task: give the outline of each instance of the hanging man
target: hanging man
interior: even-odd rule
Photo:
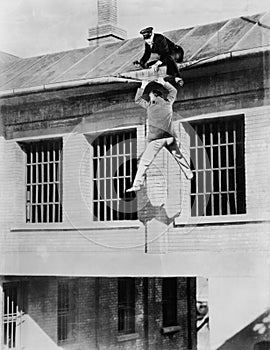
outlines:
[[[139,31],[143,36],[145,43],[145,50],[143,55],[140,61],[135,61],[134,64],[139,65],[143,68],[149,68],[148,62],[153,52],[159,55],[159,59],[150,67],[154,72],[158,71],[159,67],[164,64],[167,68],[166,74],[171,75],[175,77],[180,77],[179,68],[178,70],[177,63],[183,62],[184,51],[182,47],[174,43],[162,34],[156,33],[153,32],[153,27],[148,27]]]
[[[149,94],[150,102],[143,98],[143,93],[146,86],[150,82],[146,81],[143,81],[141,87],[137,91],[135,98],[135,102],[147,110],[148,124],[148,140],[149,142],[140,160],[138,168],[132,187],[125,192],[136,192],[140,190],[144,183],[146,172],[153,161],[161,149],[164,147],[172,154],[183,172],[188,179],[192,179],[193,175],[191,170],[187,162],[181,153],[179,147],[179,143],[175,134],[172,123],[173,111],[172,107],[177,95],[177,89],[167,81],[162,78],[160,78],[156,81],[169,91],[167,97],[164,97],[161,91],[157,89],[153,89]],[[174,78],[175,83],[182,85],[182,78]]]

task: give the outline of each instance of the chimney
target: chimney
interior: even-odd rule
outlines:
[[[127,34],[125,30],[118,27],[117,22],[117,0],[97,0],[98,18],[98,22],[96,27],[89,28],[88,36],[89,46],[96,45],[101,45],[107,43],[118,42],[116,41],[126,40]]]

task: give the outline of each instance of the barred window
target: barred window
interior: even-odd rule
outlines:
[[[67,280],[63,280],[58,282],[58,292],[57,315],[57,334],[58,342],[65,342],[73,339],[73,330],[75,325],[75,321],[74,308],[75,301],[73,300],[75,291],[74,288],[75,285],[74,281]]]
[[[237,214],[242,214],[246,212],[245,199],[245,180],[244,157],[244,121],[243,116],[223,118],[218,120],[204,121],[198,122],[191,124],[195,131],[191,136],[190,151],[191,161],[194,176],[191,182],[191,216],[198,216],[228,215]]]
[[[4,336],[4,345],[9,349],[15,349],[17,344],[17,327],[18,327],[17,323],[19,315],[18,298],[18,289],[16,285],[4,284],[4,308],[3,312]]]
[[[125,192],[127,188],[131,187],[133,181],[137,170],[136,143],[136,130],[102,135],[95,139],[93,143],[93,186],[94,190],[93,197],[93,204],[94,220],[99,221],[128,220],[133,220],[137,219],[137,204],[135,194]]]
[[[58,139],[33,142],[23,144],[23,148],[26,153],[26,222],[31,223],[53,223],[62,221],[61,190],[62,154],[61,156],[62,146],[62,140]]]
[[[118,331],[123,334],[134,333],[135,331],[135,278],[119,278],[118,281]]]
[[[163,327],[166,327],[173,326],[177,325],[177,278],[172,277],[174,278],[163,278],[162,281],[162,299],[163,319]]]

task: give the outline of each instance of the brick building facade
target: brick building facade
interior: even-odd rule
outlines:
[[[2,69],[0,141],[1,177],[1,251],[2,299],[15,293],[13,281],[19,281],[23,287],[28,320],[15,325],[27,328],[20,339],[31,349],[46,343],[47,349],[56,347],[59,332],[66,338],[70,331],[68,326],[57,318],[57,307],[64,320],[74,320],[72,333],[76,340],[64,347],[74,349],[95,348],[196,349],[195,280],[186,276],[209,276],[209,308],[211,349],[239,349],[241,344],[240,332],[250,325],[246,349],[252,350],[270,340],[268,324],[269,294],[269,170],[269,48],[270,38],[267,30],[255,21],[269,21],[269,14],[259,14],[245,20],[241,18],[167,33],[170,38],[185,47],[187,63],[206,56],[205,62],[182,69],[185,86],[174,105],[176,131],[179,135],[184,155],[191,159],[194,175],[192,182],[187,181],[166,152],[161,152],[149,170],[146,187],[136,196],[125,196],[124,192],[130,185],[136,169],[137,159],[144,149],[146,134],[144,111],[134,104],[134,96],[139,83],[133,79],[152,78],[146,71],[132,71],[132,61],[143,43],[137,38],[117,43],[26,59]],[[162,322],[165,289],[161,292],[165,280],[170,282],[177,294],[168,296],[177,300],[176,322],[165,328]],[[121,323],[121,299],[126,306],[135,295],[136,302],[132,310],[135,323]],[[12,329],[2,325],[2,344],[12,337]],[[130,291],[128,299],[118,291],[122,288]],[[119,277],[140,276],[126,282]],[[128,334],[121,334],[122,327],[130,327]],[[7,320],[5,307],[2,311],[2,320]],[[35,329],[37,337],[30,336],[30,330]],[[73,288],[72,298],[67,288]]]
[[[17,314],[12,319],[6,315],[4,327],[4,348],[29,349],[57,349],[61,348],[74,349],[155,349],[196,348],[195,295],[195,280],[184,278],[134,278],[64,277],[31,277],[27,278],[10,278],[3,283],[5,301],[10,307],[10,315],[13,307],[17,308]],[[169,294],[166,298],[166,289],[169,285]]]

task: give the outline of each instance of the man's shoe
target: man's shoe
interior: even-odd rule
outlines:
[[[141,191],[142,185],[136,185],[134,186],[133,186],[130,188],[125,191],[127,192],[138,192],[140,189]]]
[[[178,86],[183,87],[184,83],[183,79],[181,78],[177,78],[179,77],[175,78],[175,81]]]

